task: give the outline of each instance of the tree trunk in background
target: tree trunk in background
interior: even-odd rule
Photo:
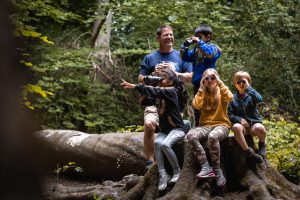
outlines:
[[[110,40],[112,20],[113,14],[112,16],[112,11],[107,5],[104,10],[100,8],[105,7],[101,5],[108,4],[109,0],[97,0],[97,5],[99,5],[97,12],[99,16],[105,16],[105,19],[97,19],[94,23],[92,34],[92,47],[96,48],[96,53],[90,53],[89,57],[92,61],[92,64],[95,71],[94,80],[99,79],[104,83],[112,84],[116,81],[113,76],[115,72],[116,65],[111,56],[110,47]]]
[[[104,6],[101,5],[108,3],[108,0],[96,0],[96,4],[98,5],[98,8],[96,12],[97,13],[99,17],[94,23],[92,31],[92,38],[91,45],[92,47],[96,47],[100,45],[102,45],[106,46],[108,44],[106,43],[102,44],[98,44],[100,43],[96,41],[99,40],[99,35],[101,31],[105,30],[105,26],[103,25],[107,25],[108,22],[105,22],[110,20],[111,19],[107,16],[111,15],[111,13],[109,14],[110,11],[108,7],[104,10],[104,11],[100,9]],[[102,16],[106,16],[106,18],[99,18]],[[110,29],[109,32],[110,34]],[[108,43],[109,45],[109,40]],[[111,22],[110,23],[111,25]]]
[[[258,166],[246,160],[239,147],[232,136],[221,142],[221,165],[225,173],[227,180],[226,187],[222,188],[217,187],[213,178],[205,180],[198,180],[195,176],[200,170],[195,158],[187,141],[180,143],[175,146],[175,151],[182,167],[182,171],[178,181],[175,185],[169,185],[165,191],[160,193],[157,191],[158,177],[157,166],[153,165],[148,171],[143,178],[133,178],[133,183],[131,180],[131,187],[128,187],[128,181],[124,180],[117,192],[111,194],[114,199],[134,200],[147,199],[170,199],[174,200],[191,199],[212,199],[216,196],[222,196],[226,199],[255,199],[259,200],[282,199],[300,199],[300,187],[289,182],[275,169],[266,162]],[[73,161],[84,170],[84,175],[101,179],[120,180],[124,176],[130,174],[142,174],[144,170],[145,157],[143,151],[143,137],[142,133],[126,133],[104,134],[100,135],[92,134],[88,134],[76,131],[58,130],[44,130],[37,133],[41,141],[41,153],[52,152],[52,159],[47,158],[47,160],[52,162],[53,167],[58,163],[65,163]],[[64,186],[61,191],[57,189],[56,193],[60,195],[63,191],[66,199],[72,197],[70,191],[78,190],[78,195],[80,191],[81,197],[76,199],[85,199],[90,198],[90,191],[84,195],[84,187],[66,190]],[[94,187],[93,192],[97,194],[101,194],[100,186],[97,186],[98,190]],[[167,171],[171,171],[170,167],[167,165]]]
[[[110,36],[112,20],[112,13],[111,9],[110,9],[107,14],[106,19],[104,25],[105,26],[102,26],[99,33],[98,32],[98,37],[96,38],[94,46],[95,48],[99,47],[104,50],[107,51],[110,49]]]

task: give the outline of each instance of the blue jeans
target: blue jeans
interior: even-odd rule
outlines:
[[[174,129],[168,134],[161,132],[159,132],[156,138],[154,143],[155,149],[155,155],[158,167],[158,169],[160,176],[162,176],[166,174],[166,172],[164,164],[164,158],[163,153],[166,156],[171,166],[172,166],[173,172],[177,172],[181,170],[180,169],[176,155],[172,148],[173,145],[179,141],[181,141],[184,139],[185,135],[184,131],[183,131],[179,129]]]

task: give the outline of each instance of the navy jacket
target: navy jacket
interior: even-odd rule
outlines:
[[[251,126],[256,123],[262,123],[262,120],[257,109],[257,104],[263,101],[261,96],[256,90],[249,86],[246,90],[246,96],[242,99],[239,98],[239,94],[234,94],[234,96],[232,100],[229,104],[228,111],[228,115],[230,119],[233,124],[237,123],[241,123],[240,122],[242,118],[246,119],[250,126]]]

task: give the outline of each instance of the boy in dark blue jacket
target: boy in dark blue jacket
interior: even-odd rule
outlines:
[[[233,130],[235,139],[244,151],[248,158],[256,163],[262,163],[264,158],[266,157],[266,146],[265,144],[266,132],[265,128],[262,123],[262,120],[256,107],[258,103],[262,102],[262,98],[260,94],[254,89],[250,85],[251,81],[251,77],[248,73],[243,71],[239,71],[233,76],[234,85],[237,90],[237,94],[234,94],[234,98],[230,103],[228,109],[228,114],[231,121],[233,125],[232,130]],[[259,140],[258,149],[257,155],[252,148],[248,147],[247,143],[244,136],[247,134],[257,136]]]

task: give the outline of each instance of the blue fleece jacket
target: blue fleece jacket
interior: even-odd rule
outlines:
[[[251,126],[255,123],[262,123],[262,120],[257,109],[257,104],[263,101],[261,96],[256,90],[249,86],[246,90],[246,94],[243,99],[240,98],[238,93],[234,95],[233,99],[232,100],[229,104],[228,111],[228,115],[232,123],[240,123],[240,122],[242,118],[246,119],[250,126]]]
[[[195,48],[191,50],[187,49],[189,48],[183,45],[181,47],[181,54],[182,60],[188,62],[192,62],[193,68],[193,74],[192,83],[199,86],[202,75],[205,70],[209,68],[216,68],[216,62],[219,57],[221,57],[222,54],[220,50],[217,46],[217,45],[210,43],[206,43],[202,40],[200,38],[200,40]]]

